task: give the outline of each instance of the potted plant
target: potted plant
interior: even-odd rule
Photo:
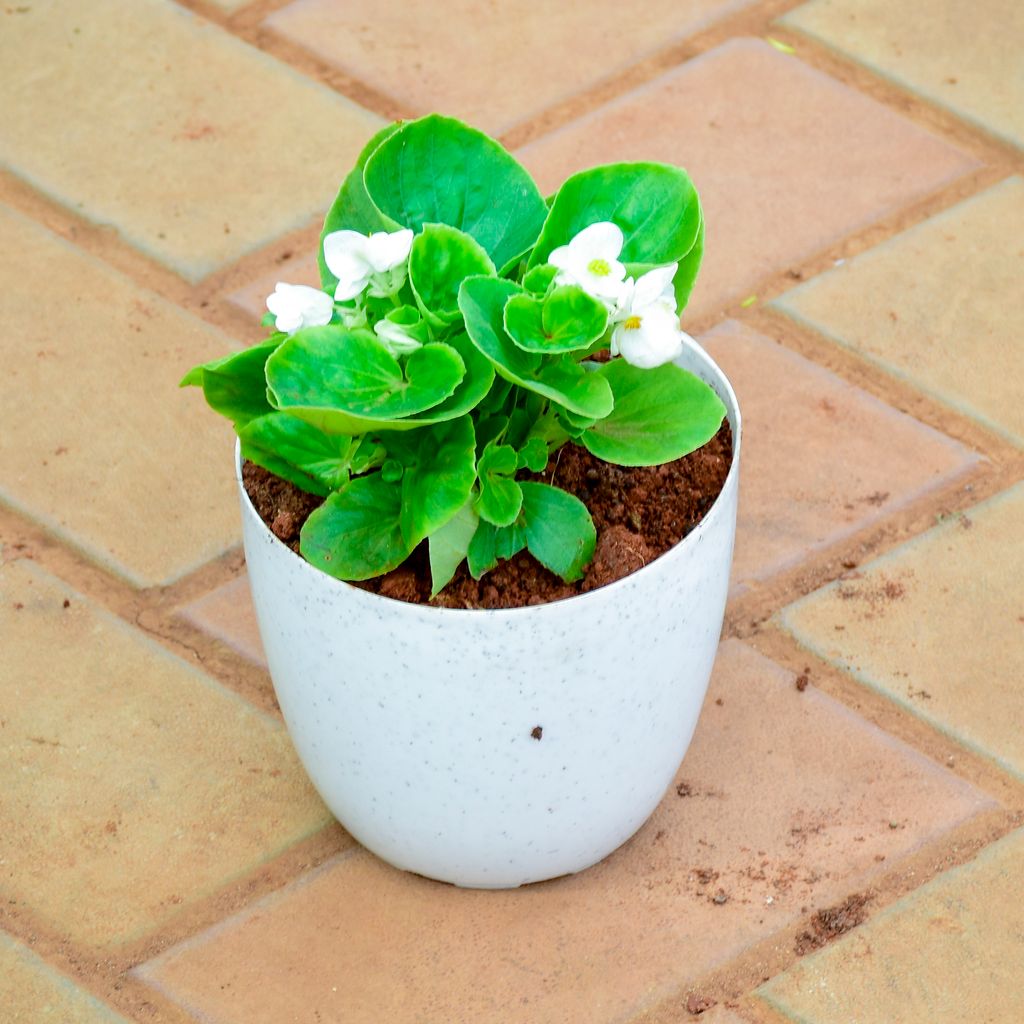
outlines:
[[[181,383],[201,386],[211,407],[233,420],[246,557],[264,648],[280,706],[300,758],[330,809],[360,842],[396,866],[464,886],[507,887],[577,871],[598,861],[635,833],[662,797],[685,753],[703,701],[724,613],[735,526],[740,426],[735,397],[724,375],[680,328],[678,317],[696,278],[703,247],[703,220],[697,194],[685,171],[654,162],[610,165],[575,174],[547,201],[524,169],[497,142],[455,120],[432,116],[387,127],[369,141],[326,217],[318,253],[323,290],[279,284],[268,302],[266,341],[190,371]],[[679,460],[717,435],[726,417],[734,450],[724,486],[699,525],[670,550],[610,585],[541,605],[493,609],[437,607],[453,578],[478,579],[526,552],[565,582],[580,581],[595,552],[596,532],[587,506],[547,474],[564,445],[610,466],[649,467]],[[313,496],[319,504],[302,526],[299,554],[283,544],[255,510],[242,479],[243,462]],[[417,559],[430,578],[425,604],[395,600],[364,588]]]

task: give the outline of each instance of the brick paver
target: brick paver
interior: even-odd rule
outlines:
[[[730,1010],[720,1007],[715,1007],[710,1010],[700,1014],[700,1018],[701,1024],[747,1024],[747,1022]]]
[[[654,159],[686,166],[700,191],[708,225],[705,262],[687,315],[706,314],[729,300],[745,298],[766,274],[787,268],[907,202],[932,191],[974,167],[973,160],[900,116],[761,41],[735,40],[690,61],[670,73],[529,146],[518,154],[547,192],[556,188],[570,173],[595,164],[625,160]]]
[[[988,805],[985,797],[812,688],[799,693],[791,675],[737,641],[722,647],[708,703],[677,782],[640,835],[605,862],[580,875],[510,893],[461,890],[394,870],[364,851],[341,858],[313,877],[156,962],[146,976],[211,1024],[274,1024],[300,1013],[329,1022],[464,1020],[480,1024],[617,1021],[797,917],[802,908],[854,889],[906,852]]]
[[[219,587],[184,607],[181,612],[188,621],[221,640],[249,660],[262,665],[266,663],[250,591],[248,575],[243,575]]]
[[[64,0],[9,8],[0,33],[0,161],[35,186],[90,219],[115,225],[128,241],[193,281],[324,211],[361,146],[380,120],[167,0]]]
[[[177,381],[192,364],[219,356],[236,346],[228,337],[146,290],[23,217],[0,205],[0,291],[4,298],[4,329],[0,333],[0,402],[5,414],[0,438],[0,499],[26,512],[136,584],[164,583],[216,556],[237,541],[239,531],[231,467],[231,428],[207,413],[198,391],[178,392]]]
[[[700,338],[713,358],[722,366],[736,389],[745,420],[740,502],[733,580],[740,587],[798,563],[812,553],[880,519],[952,479],[977,461],[966,449],[758,333],[730,320]]]
[[[802,1024],[833,1024],[840,1021],[861,1024],[958,1024],[966,1020],[1007,1024],[1024,1019],[1024,988],[1020,966],[1024,960],[1024,903],[1019,896],[1024,887],[1024,832],[1017,832],[982,852],[975,861],[947,873],[902,900],[834,946],[804,960],[760,990],[764,999]]]
[[[0,892],[5,900],[32,911],[53,931],[91,945],[107,945],[143,934],[162,924],[180,908],[262,862],[327,821],[326,812],[300,770],[284,728],[25,560],[0,565],[0,634],[4,639],[3,685],[0,689],[0,818],[3,822],[3,859],[0,865]]]
[[[1024,547],[1021,543],[1021,525],[1024,521],[1024,483],[1008,492],[947,522],[868,565],[850,579],[839,580],[784,610],[782,620],[801,642],[953,736],[1024,778],[1024,693],[1020,684],[1024,674]]]
[[[1024,77],[1021,73],[1021,53],[1024,42],[1024,7],[1016,0],[979,0],[970,4],[955,0],[930,0],[924,17],[918,0],[812,0],[782,18],[784,25],[808,33],[888,78],[1017,145],[1024,147]]]
[[[968,200],[782,296],[776,303],[783,311],[1024,446],[1024,404],[1020,401],[1024,369],[1024,345],[1020,344],[1021,322],[1016,296],[1024,279],[1024,248],[1016,232],[1007,232],[1007,225],[1024,223],[1024,180],[1016,176]]]
[[[702,1019],[710,1024],[937,1024],[1021,1020],[1023,832],[934,881],[934,873],[1024,814],[1023,674],[1024,412],[1019,282],[1024,278],[1024,81],[1019,74],[1024,7],[1012,0],[810,0],[653,0],[649,4],[371,3],[366,0],[9,0],[0,14],[0,1024],[184,1024],[635,1023]],[[705,202],[708,256],[685,321],[702,335],[739,390],[746,430],[732,603],[709,700],[684,767],[652,819],[622,850],[583,874],[510,892],[464,891],[393,870],[341,835],[306,780],[282,725],[236,693],[240,663],[211,656],[215,638],[264,671],[245,573],[225,579],[238,533],[229,428],[177,383],[187,367],[252,341],[275,281],[316,283],[312,238],[343,174],[387,112],[439,110],[506,134],[547,192],[580,167],[646,158],[688,166]],[[869,924],[802,960],[792,941],[814,912],[871,889]],[[809,649],[892,700],[883,721],[917,750],[855,713],[857,683],[823,694]],[[993,500],[927,529],[970,486]],[[810,684],[734,638],[748,633],[795,668],[809,663]],[[919,536],[859,569],[881,540],[909,530]],[[699,1016],[686,1003],[696,992],[720,1002]],[[896,409],[926,409],[930,428]],[[172,638],[177,658],[144,631]],[[884,910],[894,885],[909,895]]]
[[[492,133],[500,133],[526,117],[603,80],[721,16],[749,5],[753,0],[648,0],[640,17],[625,17],[622,6],[612,0],[593,0],[586,4],[526,5],[506,2],[483,4],[470,0],[447,0],[443,11],[423,0],[410,4],[380,5],[368,0],[340,4],[327,0],[295,0],[267,19],[268,26],[397,100],[414,115],[437,111],[464,118]]]
[[[49,967],[28,948],[0,933],[0,1004],[5,1024],[127,1024],[125,1019]]]

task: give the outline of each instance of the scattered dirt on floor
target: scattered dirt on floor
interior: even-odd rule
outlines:
[[[865,908],[872,898],[871,893],[858,893],[850,896],[840,904],[817,911],[811,919],[810,928],[798,934],[794,951],[801,956],[821,947],[863,923],[866,917]]]
[[[699,1016],[716,1005],[716,1001],[712,998],[691,993],[687,996],[686,1003],[686,1008],[688,1013],[694,1016]]]
[[[401,601],[457,608],[508,608],[547,603],[590,591],[629,575],[674,546],[696,527],[720,493],[732,462],[732,436],[728,420],[706,446],[674,462],[654,467],[625,468],[604,463],[579,446],[568,444],[558,451],[544,472],[529,478],[558,486],[579,498],[589,509],[598,533],[594,557],[580,582],[567,585],[524,552],[500,564],[479,581],[473,580],[464,564],[444,591],[431,602],[429,565],[426,544],[421,544],[403,565],[383,577],[354,584],[362,588]],[[323,502],[248,461],[243,467],[243,481],[255,509],[275,535],[297,553],[301,528],[309,514]]]

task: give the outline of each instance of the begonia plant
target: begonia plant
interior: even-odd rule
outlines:
[[[580,578],[595,549],[595,527],[581,500],[536,478],[562,444],[579,444],[601,460],[624,466],[651,466],[678,459],[711,440],[721,425],[725,408],[709,386],[673,362],[689,342],[678,319],[693,286],[702,256],[704,232],[698,193],[683,169],[652,162],[612,164],[574,174],[546,201],[527,171],[494,140],[456,120],[433,115],[382,129],[366,146],[326,216],[318,253],[322,289],[280,282],[267,301],[270,336],[252,347],[191,369],[181,384],[201,386],[211,408],[233,420],[243,457],[324,500],[301,529],[300,550],[309,563],[342,580],[365,580],[395,569],[426,541],[434,595],[449,582],[464,559],[475,579],[524,549],[567,582]]]

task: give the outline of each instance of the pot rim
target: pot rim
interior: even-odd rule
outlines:
[[[689,372],[695,372],[701,362],[722,387],[713,386],[726,407],[726,417],[730,419],[733,437],[733,448],[730,468],[719,494],[698,525],[679,542],[634,572],[586,593],[571,596],[542,604],[493,609],[452,608],[404,601],[371,592],[329,575],[311,564],[286,545],[269,529],[253,506],[243,483],[240,438],[235,438],[235,478],[244,509],[275,546],[295,560],[317,585],[342,589],[348,592],[352,599],[372,604],[382,602],[391,607],[397,605],[426,615],[443,615],[449,618],[468,616],[476,619],[512,616],[568,605],[579,607],[585,602],[610,599],[616,588],[621,588],[637,577],[647,573],[663,559],[697,544],[721,513],[723,497],[730,488],[737,486],[742,435],[742,420],[738,400],[728,377],[700,345],[688,336],[688,359],[685,354],[676,362]]]

